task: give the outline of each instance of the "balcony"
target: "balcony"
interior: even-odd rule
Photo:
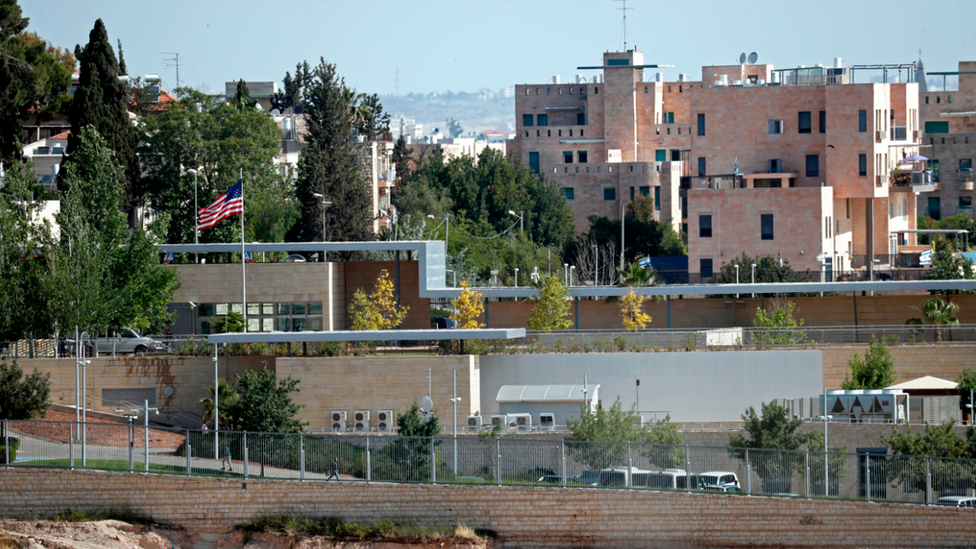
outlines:
[[[918,171],[892,171],[890,175],[890,192],[931,192],[936,190],[931,171],[916,170]]]
[[[957,171],[956,180],[958,184],[958,190],[969,191],[974,190],[974,179],[972,169],[961,169]]]
[[[895,141],[909,141],[916,142],[918,139],[918,132],[917,131],[908,132],[906,126],[894,126],[890,128],[890,140]]]

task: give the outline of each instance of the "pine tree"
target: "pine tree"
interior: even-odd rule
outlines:
[[[138,186],[140,175],[136,154],[137,134],[129,120],[127,108],[131,98],[126,84],[119,80],[120,68],[103,23],[99,18],[91,31],[88,43],[80,53],[80,75],[70,114],[71,126],[71,136],[68,143],[68,151],[71,156],[77,150],[82,130],[88,126],[93,126],[115,154],[115,160],[122,165],[124,172],[124,181],[121,200],[122,205],[132,205],[140,193]],[[78,166],[77,170],[84,171],[85,166]],[[67,162],[73,161],[70,155]]]
[[[314,71],[306,89],[304,106],[308,133],[306,142],[302,144],[296,195],[302,205],[302,217],[290,236],[301,241],[313,241],[322,239],[322,201],[312,193],[319,193],[332,203],[327,212],[328,236],[331,241],[360,241],[373,240],[371,198],[358,164],[348,106],[344,93],[345,87],[343,79],[338,76],[334,65],[321,61]]]

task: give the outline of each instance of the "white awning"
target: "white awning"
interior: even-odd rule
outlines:
[[[888,387],[885,389],[918,390],[953,390],[957,388],[958,384],[951,381],[931,376],[925,376],[911,380]]]
[[[496,399],[497,403],[547,402],[583,402],[585,397],[588,400],[594,400],[599,390],[600,385],[588,385],[587,393],[583,393],[583,385],[503,385],[499,390]]]

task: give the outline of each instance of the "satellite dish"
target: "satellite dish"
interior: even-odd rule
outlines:
[[[740,54],[739,59],[740,64],[744,64],[746,60],[746,56],[745,52],[744,52]]]
[[[751,52],[748,57],[748,60],[750,64],[755,64],[758,59],[758,53],[754,52]]]
[[[420,408],[423,413],[427,414],[431,412],[433,403],[429,396],[424,396],[421,400],[420,404]]]

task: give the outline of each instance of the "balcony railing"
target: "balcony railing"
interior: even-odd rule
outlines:
[[[970,169],[961,169],[957,171],[957,176],[956,181],[959,183],[972,183],[974,180],[973,175],[973,171]]]

